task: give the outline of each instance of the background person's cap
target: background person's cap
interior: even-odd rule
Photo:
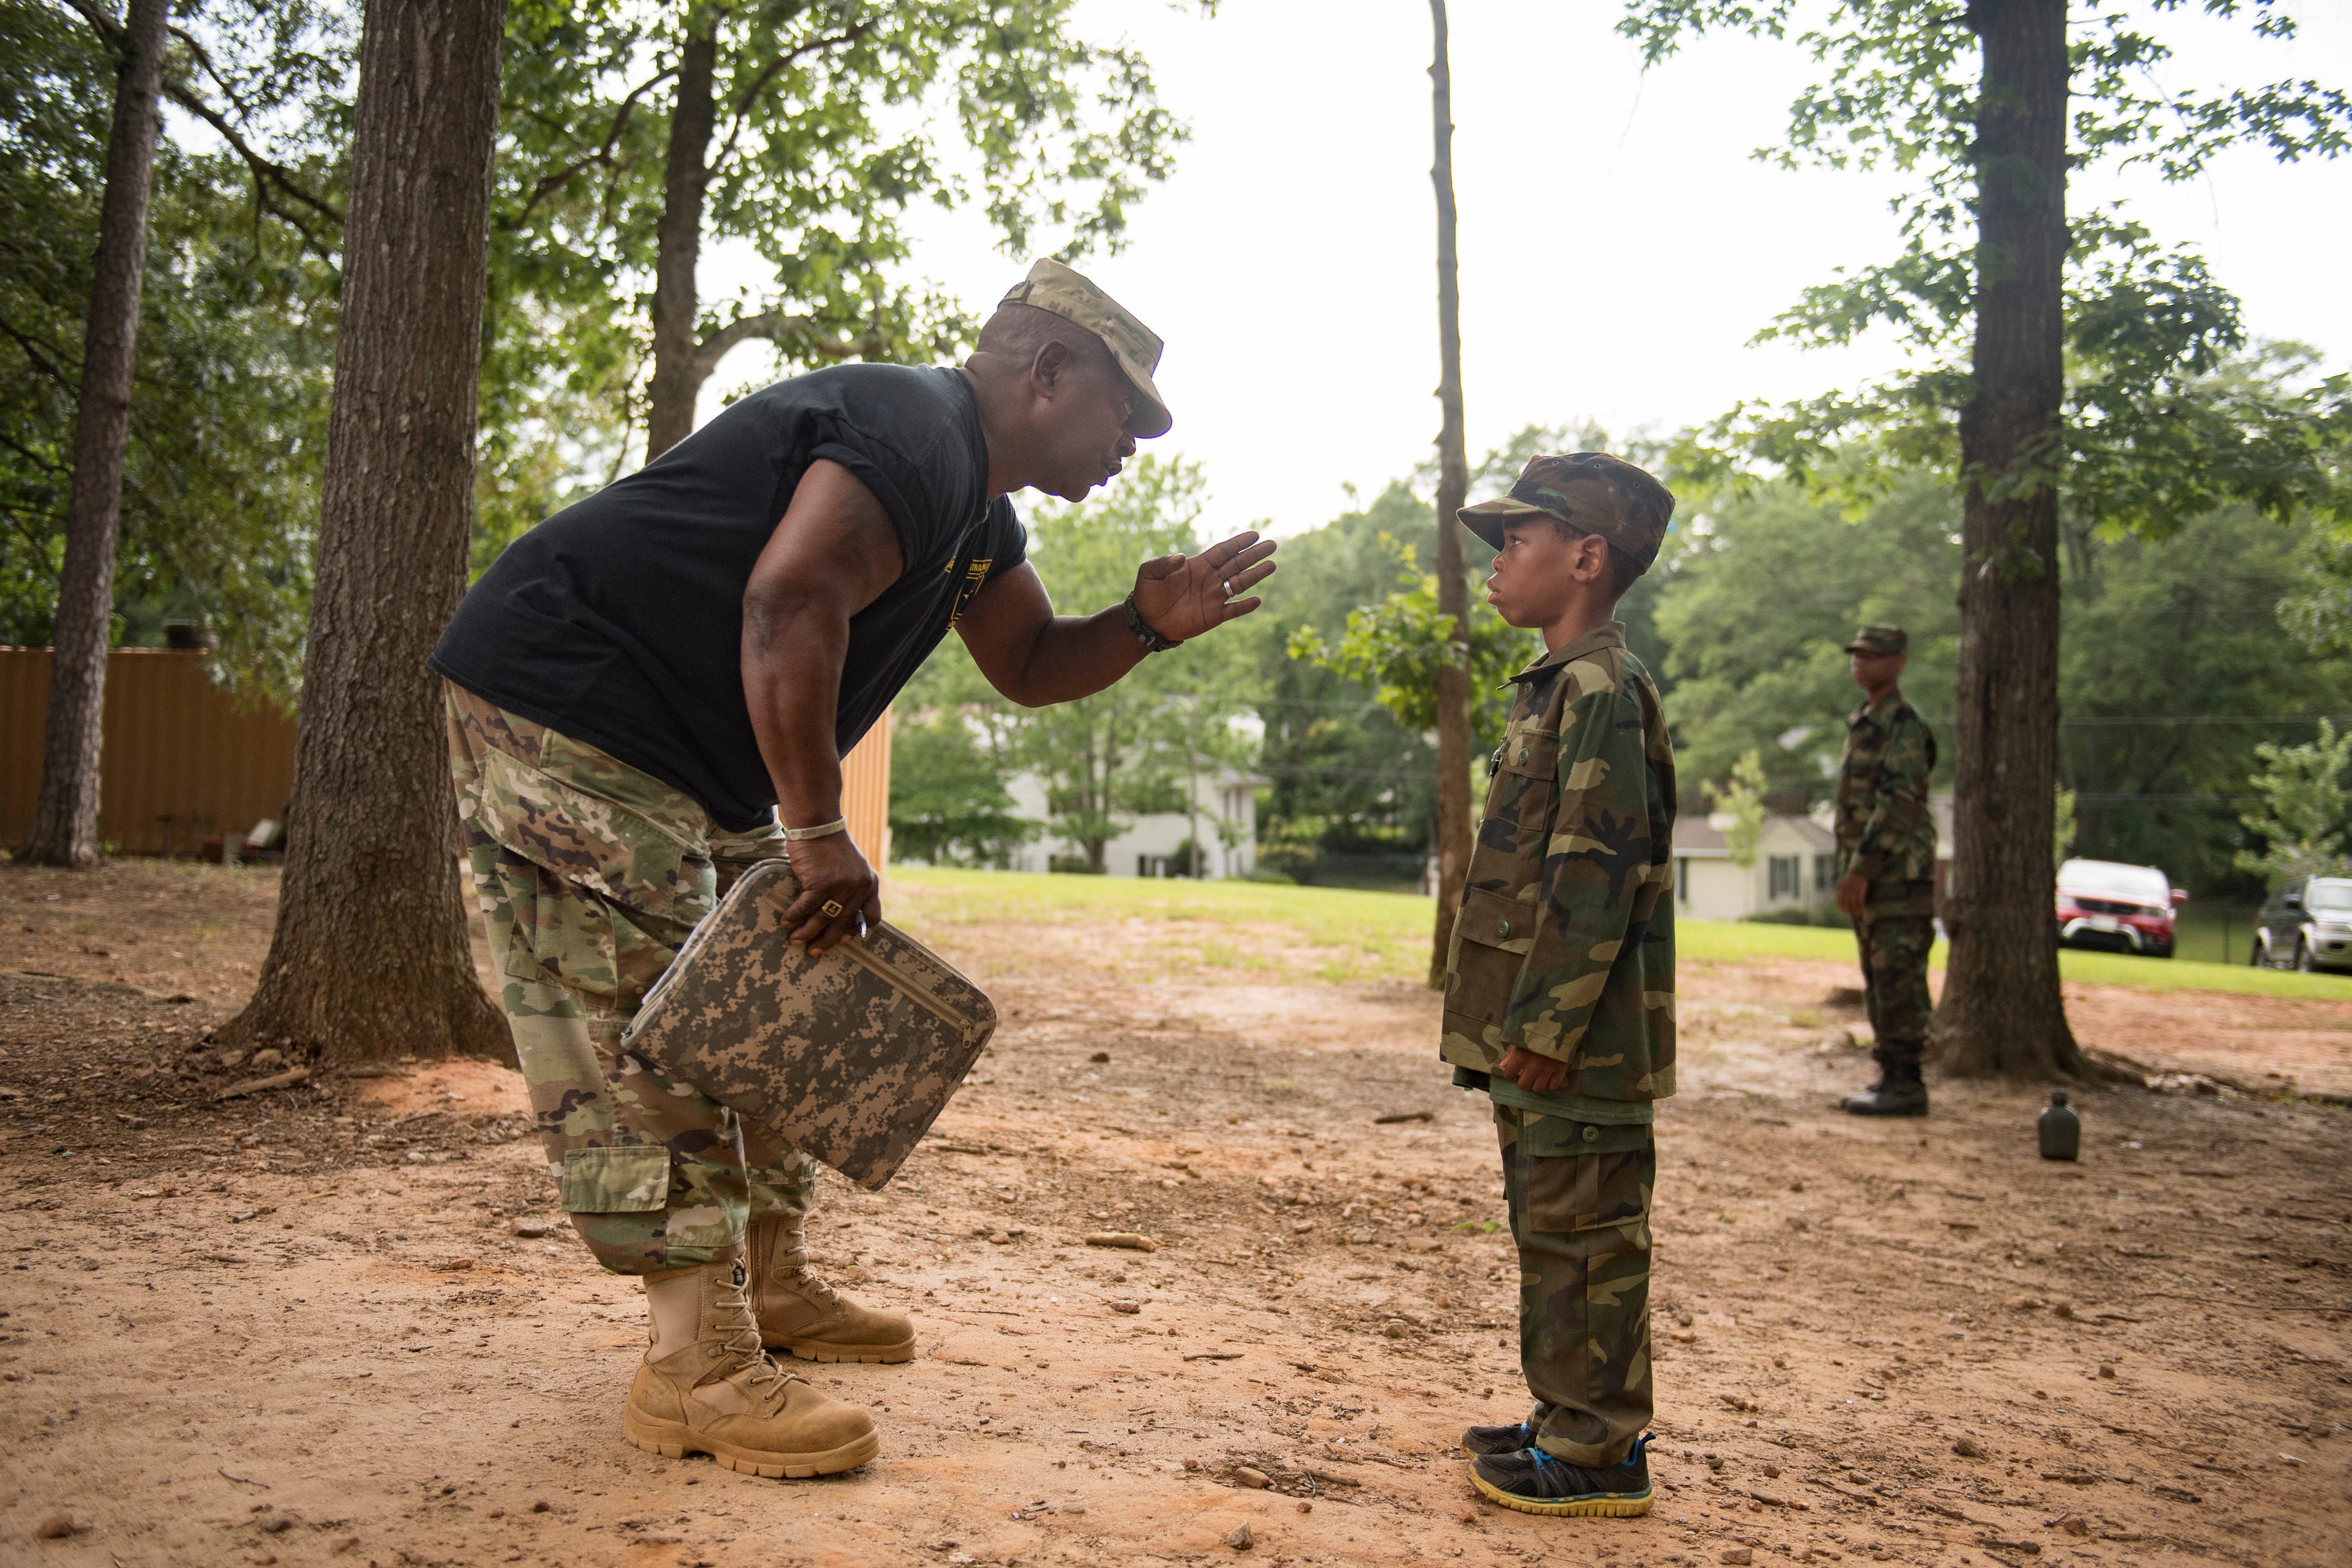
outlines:
[[[1645,571],[1658,554],[1675,503],[1672,494],[1654,478],[1631,462],[1602,453],[1576,453],[1532,458],[1507,495],[1459,510],[1459,521],[1489,544],[1501,549],[1504,527],[1514,520],[1539,514],[1570,523],[1602,538],[1635,560]]]
[[[1139,402],[1129,428],[1139,438],[1153,438],[1167,433],[1173,420],[1151,379],[1164,347],[1163,341],[1081,273],[1050,258],[1036,261],[1026,278],[1005,295],[999,305],[1026,305],[1055,313],[1095,333],[1107,345],[1134,388]]]
[[[1843,651],[1884,655],[1899,655],[1907,653],[1907,634],[1902,627],[1885,625],[1869,625],[1862,627]]]

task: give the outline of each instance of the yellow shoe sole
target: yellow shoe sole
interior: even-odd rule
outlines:
[[[1492,1501],[1514,1510],[1533,1515],[1622,1518],[1640,1517],[1650,1512],[1654,1503],[1654,1492],[1632,1495],[1606,1495],[1554,1502],[1541,1502],[1510,1495],[1488,1482],[1473,1469],[1470,1477],[1478,1491]]]
[[[912,1360],[915,1342],[911,1336],[904,1342],[884,1346],[847,1345],[812,1340],[789,1340],[765,1344],[766,1349],[789,1354],[799,1359],[829,1363],[902,1363]]]
[[[743,1448],[699,1436],[683,1425],[641,1418],[633,1411],[624,1410],[624,1436],[635,1447],[677,1460],[693,1453],[704,1453],[730,1470],[772,1479],[801,1479],[841,1473],[868,1462],[879,1453],[878,1433],[873,1432],[829,1450],[789,1454]]]

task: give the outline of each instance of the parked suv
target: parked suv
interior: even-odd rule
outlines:
[[[2176,908],[2187,901],[2187,893],[2173,888],[2165,873],[2157,868],[2081,858],[2066,860],[2058,870],[2055,910],[2061,944],[2104,948],[2170,959],[2175,950]]]
[[[2305,971],[2352,969],[2352,878],[2309,878],[2292,880],[2273,893],[2258,916],[2251,963],[2259,967],[2293,968]]]

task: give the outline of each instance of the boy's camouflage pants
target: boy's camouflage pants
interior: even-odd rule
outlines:
[[[502,999],[562,1205],[601,1264],[619,1273],[640,1274],[704,1263],[742,1241],[748,1219],[770,1212],[805,1213],[814,1189],[811,1158],[702,1093],[616,1048],[625,1027],[692,928],[750,864],[784,853],[781,828],[728,837],[691,798],[606,754],[445,682],[448,742],[463,841],[502,978]]]
[[[1538,1404],[1538,1445],[1572,1464],[1603,1468],[1622,1461],[1654,1414],[1649,1343],[1650,1206],[1657,1161],[1651,1125],[1597,1126],[1497,1104],[1495,1108],[1510,1219],[1520,1264],[1519,1330],[1523,1372]]]
[[[1927,971],[1935,934],[1931,909],[1920,907],[1924,900],[1913,900],[1896,903],[1873,902],[1854,923],[1870,1018],[1874,1037],[1874,1056],[1883,1065],[1920,1060],[1928,1034],[1933,1009]]]

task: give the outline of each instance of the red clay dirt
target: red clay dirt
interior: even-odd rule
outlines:
[[[1433,1059],[1434,1001],[1420,988],[1160,963],[1175,934],[1154,923],[965,921],[910,887],[891,908],[997,994],[1005,1026],[932,1139],[882,1195],[827,1177],[814,1235],[821,1266],[860,1296],[914,1312],[922,1349],[907,1367],[800,1367],[824,1389],[877,1406],[883,1456],[847,1477],[781,1483],[641,1453],[620,1440],[617,1409],[644,1334],[635,1284],[594,1270],[558,1215],[511,1071],[464,1062],[214,1099],[279,1064],[224,1061],[203,1037],[250,985],[271,919],[268,875],[126,863],[94,877],[0,870],[0,1168],[16,1214],[0,1285],[0,1562],[34,1563],[780,1564],[1505,1562],[2339,1564],[2352,1542],[2350,1120],[2327,1106],[2133,1090],[2086,1090],[2081,1164],[2032,1157],[2033,1090],[1941,1083],[1927,1122],[1857,1122],[1832,1106],[1865,1073],[1857,1014],[1824,1001],[1847,971],[1794,963],[1690,965],[1684,975],[1684,1090],[1662,1118],[1654,1315],[1659,1507],[1637,1521],[1538,1521],[1477,1502],[1453,1445],[1463,1425],[1523,1414],[1491,1125]],[[2352,1005],[2069,987],[2078,1029],[2135,1057],[2200,1030],[2343,1054]],[[1105,1252],[1079,1238],[1109,1228],[1153,1236],[1157,1252]],[[2236,1073],[2313,1070],[2287,1048]]]

